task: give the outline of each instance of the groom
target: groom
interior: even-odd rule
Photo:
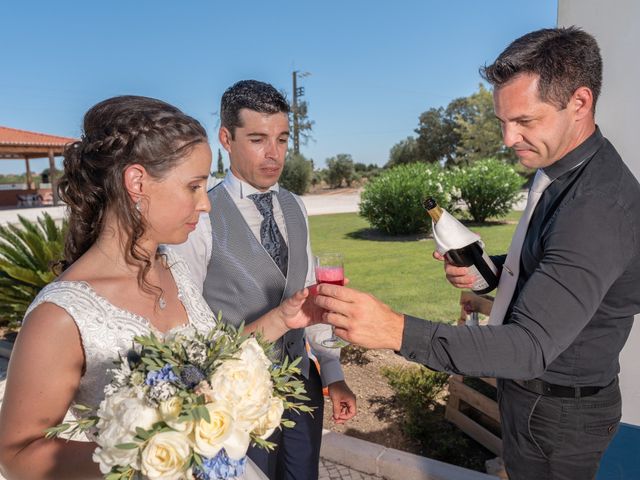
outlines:
[[[231,167],[223,181],[208,193],[212,207],[210,213],[202,216],[196,229],[178,250],[188,262],[198,285],[203,287],[203,295],[214,312],[221,311],[223,320],[237,326],[242,322],[249,324],[304,287],[315,283],[306,212],[301,199],[277,185],[283,168],[289,137],[289,106],[284,97],[271,85],[253,80],[239,81],[224,92],[221,103],[221,126],[218,139],[229,155]],[[328,386],[336,423],[343,423],[356,414],[355,397],[346,384],[339,362],[340,349],[327,349],[320,345],[320,338],[330,335],[330,327],[322,324],[308,328],[306,335],[320,364],[322,379],[306,353],[304,328],[290,331],[277,342],[276,347],[283,359],[285,355],[291,360],[301,356],[300,367],[310,406],[315,407],[313,415],[289,413],[284,414],[296,423],[294,428],[276,432],[270,439],[278,444],[277,450],[269,455],[264,449],[251,448],[248,455],[271,479],[310,480],[317,479],[323,418],[322,385]]]

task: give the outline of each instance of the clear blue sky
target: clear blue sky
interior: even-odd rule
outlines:
[[[385,164],[392,145],[414,133],[420,113],[432,107],[445,106],[454,98],[474,93],[480,80],[477,67],[491,62],[510,41],[531,30],[556,26],[557,0],[398,0],[394,2],[375,2],[370,0],[272,1],[163,0],[57,1],[5,0],[2,9],[2,72],[0,76],[0,125],[66,136],[79,136],[82,114],[97,101],[119,94],[137,94],[160,98],[176,105],[202,122],[209,133],[216,158],[219,99],[226,88],[236,81],[249,78],[265,81],[291,94],[291,70],[296,69],[313,73],[299,83],[305,87],[310,116],[315,121],[314,140],[300,149],[320,167],[329,156],[349,152],[356,162]],[[24,161],[0,161],[0,173],[24,172]],[[32,161],[32,170],[40,173],[48,161]]]

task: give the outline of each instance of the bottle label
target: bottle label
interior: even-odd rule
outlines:
[[[482,275],[474,264],[468,267],[471,274],[475,276],[476,279],[472,287],[472,291],[480,291],[488,288],[489,284]],[[483,250],[482,258],[493,274],[497,276],[498,271],[495,265],[486,253]]]
[[[468,268],[470,274],[474,276],[476,280],[474,282],[472,288],[473,291],[477,291],[486,289],[489,285],[476,267],[475,265],[470,265]]]

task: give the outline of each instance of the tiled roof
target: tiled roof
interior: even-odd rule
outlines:
[[[0,146],[34,146],[57,147],[61,147],[69,143],[76,141],[76,139],[72,138],[45,134],[0,126]]]

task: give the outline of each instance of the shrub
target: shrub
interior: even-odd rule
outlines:
[[[48,214],[44,213],[44,217],[39,217],[36,222],[32,222],[19,215],[20,227],[14,225],[0,226],[0,324],[7,324],[11,329],[18,326],[32,300],[44,286],[54,280],[55,276],[51,268],[51,264],[62,259],[63,254],[65,223],[59,228]]]
[[[351,156],[347,154],[339,154],[335,157],[330,158],[326,160],[327,168],[327,181],[331,188],[337,188],[342,185],[343,179],[349,187],[351,184],[355,171],[354,163]]]
[[[311,162],[305,159],[305,157],[299,154],[294,154],[292,153],[287,156],[281,176],[279,180],[279,184],[289,191],[302,196],[307,190],[311,182],[312,174],[312,169]]]
[[[496,159],[485,159],[456,171],[455,176],[461,197],[467,205],[469,214],[475,222],[483,222],[490,217],[500,217],[506,215],[518,199],[520,190],[523,185],[523,178],[515,172],[514,167]]]
[[[457,198],[457,192],[454,187],[451,173],[436,165],[430,165],[422,163],[403,165],[382,171],[377,177],[371,179],[366,185],[361,195],[360,215],[367,219],[374,228],[391,235],[411,234],[430,231],[431,223],[422,205],[423,200],[429,196],[433,196],[442,207],[452,212]]]
[[[419,442],[422,455],[438,460],[468,468],[484,471],[484,462],[494,455],[481,447],[460,430],[444,418],[445,403],[447,399],[446,385],[449,375],[443,372],[433,372],[424,367],[417,366],[410,368],[384,368],[383,372],[395,394],[395,398],[403,412],[402,427],[407,434]]]

